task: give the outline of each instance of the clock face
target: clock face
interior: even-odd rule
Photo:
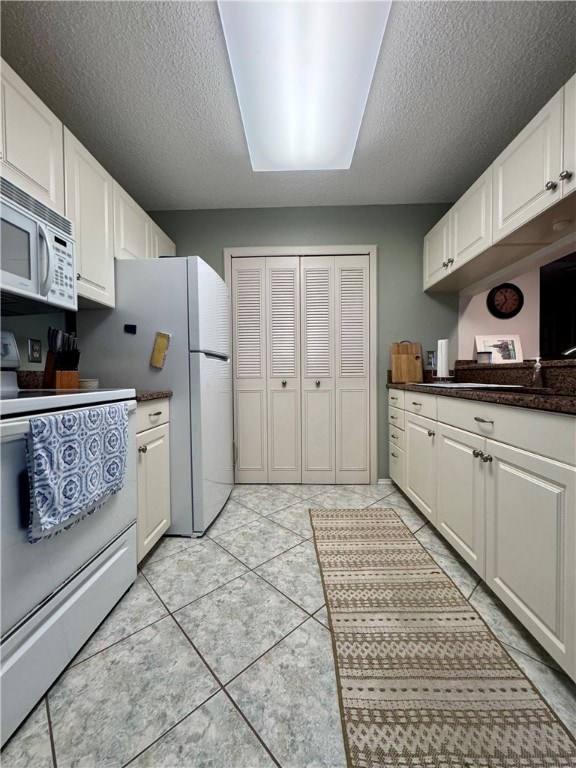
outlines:
[[[515,316],[521,311],[524,301],[523,292],[516,286],[509,283],[504,283],[497,286],[490,291],[487,297],[487,307],[491,314],[500,319],[507,319]]]

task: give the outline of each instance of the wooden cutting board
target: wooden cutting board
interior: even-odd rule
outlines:
[[[423,365],[421,344],[412,342],[396,342],[391,344],[391,380],[393,383],[408,382],[423,382]]]

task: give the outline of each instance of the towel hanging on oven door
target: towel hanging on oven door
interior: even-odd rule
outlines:
[[[27,441],[28,471],[30,491],[30,517],[28,537],[31,542],[47,539],[71,527],[103,505],[109,497],[123,488],[125,474],[128,437],[128,408],[126,403],[117,403],[92,408],[30,418],[30,433]]]

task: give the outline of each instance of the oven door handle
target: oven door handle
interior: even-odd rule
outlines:
[[[2,442],[6,440],[19,438],[27,434],[30,429],[29,421],[23,421],[21,422],[16,422],[2,423],[0,427],[0,434]]]

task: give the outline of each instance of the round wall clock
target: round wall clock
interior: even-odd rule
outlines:
[[[520,288],[514,284],[508,283],[503,283],[493,288],[488,294],[487,299],[487,307],[491,314],[500,319],[508,319],[516,316],[522,309],[524,302],[524,297]]]

